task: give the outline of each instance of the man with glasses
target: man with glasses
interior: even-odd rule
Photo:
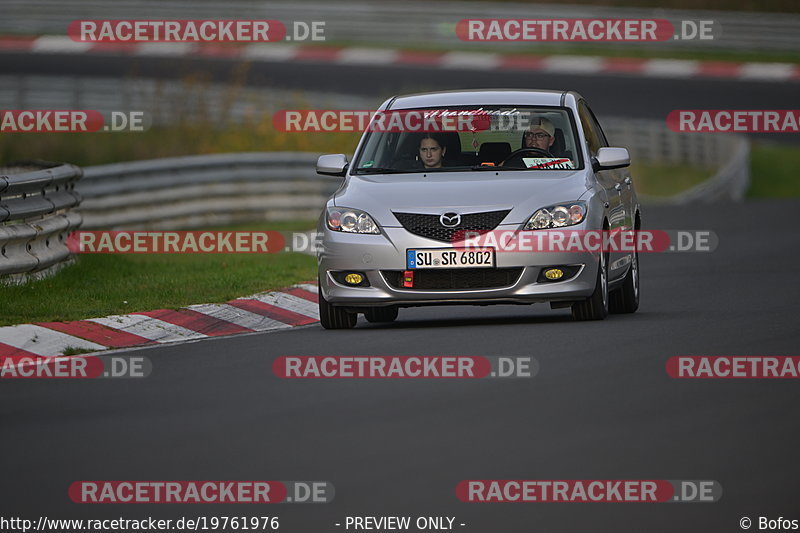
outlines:
[[[555,140],[555,128],[553,124],[549,119],[542,117],[532,117],[529,127],[524,133],[522,148],[537,148],[549,152]]]

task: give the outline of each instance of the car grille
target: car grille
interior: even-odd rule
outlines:
[[[403,271],[384,270],[380,272],[388,284],[395,289],[412,290],[447,290],[470,289],[490,289],[510,286],[517,282],[522,272],[522,266],[512,268],[468,268],[446,269],[424,269],[414,270],[414,284],[413,288],[403,287]]]
[[[464,231],[476,232],[483,234],[495,229],[511,210],[466,214],[461,215],[461,222],[458,226],[451,228],[443,226],[440,221],[440,215],[430,214],[400,213],[394,212],[395,216],[404,228],[411,233],[423,237],[448,243],[453,242],[454,236],[462,239]]]

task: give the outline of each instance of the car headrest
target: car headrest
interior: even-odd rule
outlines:
[[[444,159],[447,160],[457,160],[461,154],[461,141],[458,132],[445,132],[438,134],[439,138],[443,141],[446,148]]]
[[[489,162],[496,164],[498,164],[507,158],[512,152],[510,143],[504,142],[484,142],[480,147],[478,154],[478,163]]]

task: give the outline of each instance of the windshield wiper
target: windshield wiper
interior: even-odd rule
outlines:
[[[356,173],[392,173],[410,173],[415,171],[411,169],[407,170],[392,168],[370,167],[360,168],[355,169]]]
[[[522,170],[529,170],[528,168],[516,167],[491,166],[490,166],[474,166],[470,169],[477,171],[491,170],[496,171],[501,171]]]
[[[458,167],[443,167],[432,169],[402,169],[378,167],[358,168],[354,170],[354,174],[397,174],[401,173],[416,174],[431,174],[453,172],[476,171],[494,171],[496,172],[537,170],[520,167],[479,166],[460,166]]]

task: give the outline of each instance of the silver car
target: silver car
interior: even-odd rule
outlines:
[[[351,165],[343,154],[321,156],[316,166],[319,174],[345,178],[328,202],[318,225],[321,238],[318,249],[319,303],[321,322],[326,329],[353,328],[361,312],[369,322],[391,322],[398,317],[398,308],[429,305],[529,304],[547,302],[554,308],[570,307],[575,320],[602,320],[610,312],[633,313],[639,305],[639,267],[636,249],[619,251],[605,246],[595,249],[570,250],[496,246],[492,236],[499,234],[522,238],[542,232],[611,233],[641,229],[640,207],[628,169],[630,161],[627,149],[611,147],[586,101],[576,92],[520,90],[473,90],[397,96],[385,101],[376,114],[380,124],[373,123],[362,136]],[[464,248],[464,242],[471,237],[476,247]]]

